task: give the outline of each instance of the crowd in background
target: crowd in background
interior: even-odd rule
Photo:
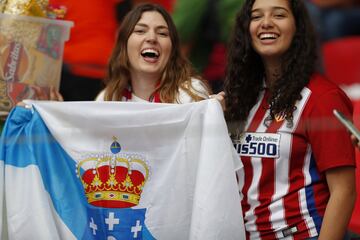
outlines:
[[[67,0],[51,0],[50,2],[57,5],[63,5],[67,7],[67,14],[65,19],[74,21],[75,25],[72,29],[70,41],[65,44],[64,61],[60,91],[66,100],[72,101],[83,100],[93,100],[104,86],[103,81],[106,76],[106,68],[111,50],[114,45],[117,27],[126,13],[134,6],[141,3],[148,2],[159,4],[171,13],[179,33],[182,45],[182,51],[188,57],[195,68],[209,83],[214,93],[222,90],[225,73],[227,45],[234,22],[236,13],[243,3],[243,0],[224,0],[220,1],[210,0],[200,0],[196,1],[186,0],[113,0],[104,2],[100,0],[94,0],[90,2]],[[345,37],[360,35],[360,0],[304,0],[306,4],[321,41],[319,44]]]

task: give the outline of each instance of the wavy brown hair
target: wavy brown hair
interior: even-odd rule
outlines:
[[[224,89],[226,93],[226,110],[225,115],[227,120],[231,122],[245,122],[251,109],[256,103],[260,94],[264,89],[265,69],[261,57],[254,50],[251,43],[251,37],[249,31],[252,7],[255,0],[246,0],[242,8],[236,18],[236,22],[229,50],[227,71]],[[273,120],[276,114],[285,114],[287,120],[292,124],[293,114],[296,101],[301,99],[301,91],[308,83],[312,74],[315,71],[317,62],[317,47],[315,33],[305,7],[302,0],[288,0],[292,12],[296,23],[296,31],[291,44],[287,51],[282,57],[281,74],[277,76],[277,80],[269,87],[270,95],[268,102],[270,106],[270,116]]]
[[[127,46],[128,40],[133,31],[135,26],[144,12],[155,11],[161,14],[168,25],[169,33],[172,44],[172,51],[157,88],[154,93],[158,91],[162,102],[171,103],[177,102],[180,87],[182,89],[187,93],[196,101],[202,100],[203,98],[197,95],[195,90],[191,84],[191,77],[194,76],[194,71],[187,59],[181,55],[179,37],[176,28],[171,17],[161,5],[151,4],[141,4],[136,7],[126,15],[119,28],[116,44],[109,61],[108,74],[106,81],[105,96],[105,101],[120,101],[122,98],[123,92],[126,87],[131,84],[130,71],[129,72],[130,64],[128,59]],[[204,86],[207,87],[207,86],[204,82]]]

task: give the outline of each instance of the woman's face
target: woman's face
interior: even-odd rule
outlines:
[[[296,30],[295,20],[289,4],[289,0],[255,0],[255,1],[252,7],[251,18],[249,29],[252,41],[252,45],[254,49],[264,60],[268,59],[279,58],[288,50],[295,34]]]
[[[170,57],[172,46],[171,38],[170,38],[168,26],[161,14],[156,11],[149,11],[143,13],[141,17],[135,26],[127,41],[127,50],[130,67],[130,72],[135,74],[158,74],[159,79]]]

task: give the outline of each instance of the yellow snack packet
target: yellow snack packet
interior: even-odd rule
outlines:
[[[3,10],[3,13],[10,14],[21,15],[34,16],[41,17],[45,17],[48,4],[48,0],[6,0],[6,3]]]
[[[34,98],[35,92],[31,86],[35,85],[47,89],[51,87],[58,89],[60,82],[60,76],[62,65],[62,57],[64,44],[69,38],[69,33],[73,23],[68,21],[47,19],[38,17],[4,14],[0,14],[0,97],[0,111],[9,111],[18,102],[26,98]]]

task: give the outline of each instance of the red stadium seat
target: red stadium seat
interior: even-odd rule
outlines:
[[[325,73],[330,80],[337,83],[341,85],[345,85],[360,84],[360,36],[352,36],[354,37],[349,37],[337,39],[329,42],[324,43],[322,48],[325,71]]]

